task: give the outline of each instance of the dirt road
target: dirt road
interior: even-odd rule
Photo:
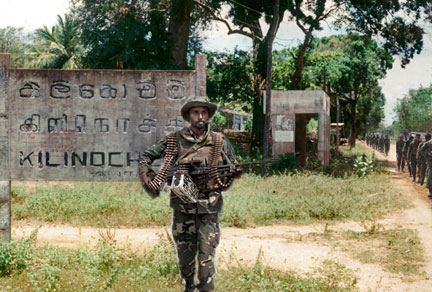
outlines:
[[[427,292],[432,291],[432,202],[427,199],[427,190],[411,182],[407,174],[402,174],[392,170],[392,182],[412,203],[413,207],[396,213],[379,221],[386,229],[397,228],[408,228],[416,230],[425,248],[426,263],[423,276],[408,281],[403,276],[386,272],[381,266],[373,264],[364,264],[354,259],[352,255],[321,241],[302,240],[309,234],[318,232],[322,233],[327,226],[320,224],[303,226],[286,224],[243,229],[223,227],[219,258],[220,265],[232,264],[236,262],[243,264],[254,264],[260,252],[265,265],[284,270],[294,270],[300,273],[311,271],[327,259],[343,264],[348,268],[353,269],[360,280],[358,284],[361,291],[404,291]],[[37,236],[37,245],[50,245],[73,248],[84,245],[94,246],[100,237],[114,236],[119,245],[139,249],[151,247],[157,243],[160,236],[166,236],[170,228],[134,229],[115,229],[109,230],[84,227],[78,227],[48,224],[40,227]],[[31,231],[38,227],[33,224],[18,222],[13,225],[13,237],[17,238],[29,235]],[[348,230],[365,231],[358,222],[349,222],[330,226],[332,230]],[[395,161],[394,144],[388,158],[379,153],[375,154],[380,158]]]

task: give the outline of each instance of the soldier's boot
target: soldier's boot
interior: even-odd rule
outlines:
[[[428,198],[432,199],[432,188],[429,188],[429,193]]]
[[[195,289],[196,287],[193,279],[187,279],[186,281],[185,288],[184,292],[195,292]]]

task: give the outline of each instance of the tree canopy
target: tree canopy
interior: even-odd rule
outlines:
[[[34,39],[35,41],[30,49],[28,66],[32,68],[46,68],[69,69],[74,69],[81,68],[81,57],[83,56],[84,50],[81,44],[78,22],[71,16],[66,14],[64,17],[58,16],[57,24],[50,29],[46,26],[35,31]]]
[[[395,112],[396,116],[393,125],[394,130],[404,133],[415,131],[420,132],[432,132],[432,84],[428,87],[422,87],[418,89],[411,89],[408,94],[398,101],[395,107]]]
[[[22,68],[25,66],[26,58],[26,52],[29,46],[29,37],[23,33],[23,28],[16,28],[8,26],[5,28],[0,28],[0,52],[9,53],[11,54],[11,68]]]

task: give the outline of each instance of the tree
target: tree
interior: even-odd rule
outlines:
[[[368,132],[374,132],[381,127],[381,124],[385,117],[384,110],[384,106],[386,101],[383,93],[382,92],[381,87],[378,86],[374,88],[367,94],[360,99],[357,108],[358,115],[357,124],[357,132],[362,134],[364,136]]]
[[[381,89],[378,85],[378,80],[384,77],[387,70],[392,67],[393,60],[389,52],[384,49],[378,47],[377,43],[368,37],[356,34],[344,35],[322,38],[314,53],[315,61],[317,65],[312,70],[316,79],[315,83],[322,88],[331,98],[339,97],[347,102],[347,107],[350,118],[350,145],[354,146],[358,130],[365,124],[370,110],[374,109],[379,116],[380,107],[376,108],[377,102],[382,102],[383,97]],[[325,64],[322,60],[326,60]],[[364,112],[360,112],[361,108]]]
[[[409,91],[408,95],[399,100],[395,108],[396,118],[393,126],[396,131],[404,133],[415,131],[422,132],[431,132],[432,128],[432,85],[425,88],[422,87],[418,89]]]
[[[83,49],[81,44],[77,21],[70,15],[65,15],[63,19],[60,15],[57,24],[50,29],[45,26],[43,28],[35,30],[35,43],[31,46],[29,55],[30,55],[29,67],[38,68],[48,68],[71,69],[81,68],[81,57],[83,53]]]
[[[252,56],[248,52],[239,50],[235,48],[233,53],[227,52],[205,52],[207,55],[208,64],[207,71],[207,94],[212,101],[224,106],[229,105],[230,107],[250,113],[252,109],[253,99],[253,77],[252,70],[253,64]]]
[[[193,55],[201,50],[201,38],[199,32],[209,24],[208,13],[199,6],[192,0],[73,0],[73,14],[79,19],[83,41],[89,49],[85,61],[88,66],[96,68],[162,69],[186,69],[188,65],[188,56]],[[218,10],[220,0],[210,0],[208,6]]]
[[[25,66],[26,58],[26,52],[28,49],[28,36],[23,33],[23,28],[16,28],[8,26],[5,28],[0,28],[0,52],[7,53],[11,53],[11,68],[21,68]]]
[[[80,24],[81,38],[87,50],[83,61],[86,67],[102,69],[166,69],[170,63],[168,51],[168,33],[166,29],[168,24],[167,1],[115,0],[74,0],[72,7],[72,13]]]
[[[402,2],[386,0],[371,1],[341,0],[332,1],[322,0],[283,0],[280,4],[279,15],[281,20],[276,24],[278,28],[285,12],[289,12],[288,20],[295,22],[304,33],[305,37],[295,56],[295,69],[291,77],[291,89],[302,89],[302,78],[306,53],[312,42],[314,31],[321,30],[324,22],[336,27],[348,26],[349,30],[362,32],[368,35],[375,35],[382,38],[385,50],[393,54],[402,55],[402,63],[406,64],[413,56],[421,51],[423,30],[419,27],[418,23],[423,15],[430,21],[432,3],[427,0],[415,1],[411,0]],[[253,140],[252,145],[259,146],[263,132],[262,90],[266,76],[267,42],[269,38],[269,33],[272,29],[272,25],[264,36],[260,20],[265,20],[268,24],[272,24],[274,1],[268,0],[253,1],[237,0],[235,1],[224,1],[230,8],[228,15],[224,16],[218,11],[207,7],[214,19],[223,23],[228,27],[228,34],[240,34],[250,37],[253,43],[253,53],[255,65],[255,82]],[[193,0],[204,7],[207,6],[198,0]],[[228,22],[228,16],[233,25]]]

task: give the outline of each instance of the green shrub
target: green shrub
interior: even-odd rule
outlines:
[[[31,241],[27,240],[22,241],[13,241],[9,242],[3,241],[0,242],[0,277],[8,276],[14,273],[19,273],[26,268],[30,263],[33,258],[34,254],[33,248],[31,246]]]
[[[374,171],[374,154],[370,157],[369,157],[364,154],[360,155],[357,155],[353,164],[353,168],[355,173],[361,178],[366,176],[370,174]]]
[[[287,153],[279,156],[278,157],[279,161],[274,163],[270,164],[269,168],[269,172],[271,175],[276,174],[283,174],[288,172],[292,172],[297,166],[297,159],[294,153]]]
[[[210,121],[210,124],[212,128],[218,131],[221,131],[226,125],[226,118],[218,111],[216,111]]]
[[[253,120],[254,119],[250,118],[246,120],[245,125],[245,131],[251,132],[252,130]]]

